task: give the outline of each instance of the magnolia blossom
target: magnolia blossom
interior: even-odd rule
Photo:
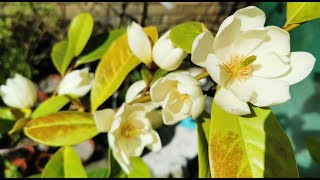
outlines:
[[[138,103],[131,105],[123,104],[118,111],[114,116],[111,128],[108,134],[108,138],[109,144],[113,151],[113,155],[120,165],[124,171],[128,174],[132,169],[132,164],[130,161],[130,157],[134,156],[136,157],[141,155],[145,146],[152,151],[159,151],[162,147],[160,138],[157,132],[153,129],[149,119],[150,117],[146,115],[153,110],[159,106],[155,103],[149,102],[151,103]]]
[[[33,107],[37,100],[37,91],[36,87],[32,81],[26,78],[19,74],[15,74],[14,78],[10,78],[6,80],[6,85],[1,85],[0,88],[0,94],[4,103],[10,107],[23,109],[24,108],[29,108]]]
[[[179,71],[181,72],[173,72],[164,77],[159,79],[151,86],[150,90],[151,100],[154,102],[159,102],[162,107],[162,115],[164,124],[168,125],[172,125],[186,118],[191,115],[194,120],[203,112],[206,96],[202,92],[199,81],[195,79],[187,72]]]
[[[89,68],[84,68],[80,70],[75,70],[66,75],[62,80],[59,86],[58,90],[58,94],[61,95],[68,95],[74,98],[82,97],[83,96],[89,92],[92,87],[93,81],[93,73],[89,73]]]
[[[289,86],[303,80],[311,72],[315,62],[314,56],[306,52],[290,52],[290,38],[288,32],[276,26],[271,26],[263,27],[266,19],[263,11],[254,6],[250,6],[239,10],[223,21],[217,33],[215,39],[208,30],[202,33],[195,38],[192,47],[192,62],[207,69],[211,77],[221,88],[216,94],[214,99],[216,103],[227,112],[234,114],[241,115],[250,114],[250,110],[247,101],[258,107],[269,106],[284,103],[290,99]]]
[[[138,24],[134,22],[132,22],[132,24],[127,28],[128,40],[129,47],[135,56],[139,59],[145,64],[147,65],[151,63],[152,61],[152,46],[150,41],[147,35],[144,31],[142,27]]]
[[[188,54],[188,53],[183,50],[183,49],[175,47],[175,46],[172,42],[169,37],[171,30],[170,30],[165,33],[165,34],[161,36],[155,44],[153,48],[153,54],[154,62],[161,68],[170,71],[172,71],[178,68],[181,64],[183,60]]]

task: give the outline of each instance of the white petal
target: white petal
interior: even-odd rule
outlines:
[[[258,77],[267,77],[269,78],[281,76],[289,71],[291,67],[290,64],[283,62],[280,57],[276,54],[272,52],[267,52],[265,53],[261,53],[256,55],[256,59],[252,64],[254,68],[253,75],[253,76]]]
[[[18,93],[16,96],[14,88],[10,88],[12,87],[6,85],[2,85],[0,88],[0,94],[2,97],[3,102],[7,105],[11,107],[18,108],[24,108],[22,104],[20,103],[22,99],[18,95]]]
[[[163,120],[165,125],[173,125],[184,119],[188,117],[188,115],[184,115],[177,113],[173,113],[170,111],[166,109],[162,109],[162,114]]]
[[[128,43],[131,50],[134,54],[136,56],[144,63],[148,65],[149,64],[152,62],[152,58],[151,45],[150,41],[147,35],[144,31],[142,27],[138,24],[134,22],[132,22],[132,23],[127,29],[128,39]]]
[[[164,77],[166,78],[166,79],[179,81],[181,83],[192,85],[200,85],[200,82],[197,80],[186,71],[176,71],[171,73]]]
[[[198,99],[193,102],[192,109],[192,117],[194,120],[199,116],[200,116],[204,109],[206,99],[206,95],[202,96],[201,95]]]
[[[232,92],[222,87],[221,87],[216,94],[214,98],[214,102],[218,105],[225,111],[232,114],[239,115],[243,115],[250,114],[250,109],[247,103],[239,100],[236,96],[234,96]]]
[[[151,124],[153,129],[156,129],[162,126],[163,125],[163,121],[161,111],[159,110],[155,110],[153,111],[152,111],[146,114],[146,115],[149,120]]]
[[[267,34],[267,30],[249,30],[251,31],[247,31],[241,34],[238,39],[237,39],[233,45],[234,53],[240,54],[246,56],[247,56],[256,48],[257,48],[260,43],[266,38]]]
[[[103,110],[99,110],[95,112],[93,114],[96,125],[97,128],[99,132],[108,132],[111,128],[115,113],[113,109],[105,109]]]
[[[196,99],[200,96],[204,94],[203,93],[202,90],[200,86],[192,86],[187,84],[179,83],[178,84],[178,91],[182,94],[187,94],[190,96],[188,97],[192,99],[192,100]]]
[[[139,80],[141,81],[137,81],[132,84],[128,89],[125,97],[125,102],[128,103],[134,100],[138,97],[139,97],[138,94],[143,91],[143,90],[146,86],[146,84],[144,80]]]
[[[249,102],[252,98],[254,96],[255,92],[246,85],[243,81],[238,80],[234,80],[229,82],[228,81],[227,88],[228,90],[232,91],[233,94],[240,100],[244,102]]]
[[[114,152],[113,155],[114,157],[117,161],[126,174],[129,174],[130,172],[133,168],[132,164],[131,163],[127,164],[126,164],[121,155],[119,151],[119,153]]]
[[[199,66],[204,67],[206,66],[206,59],[208,55],[208,54],[213,53],[213,46],[214,38],[210,31],[205,31],[198,35],[194,40],[192,46],[192,50],[191,61],[195,64]]]
[[[287,101],[292,97],[290,97],[289,88],[289,83],[285,81],[255,77],[252,77],[246,81],[246,85],[248,86],[256,92],[256,94],[252,99],[250,102],[256,106],[262,107],[267,106],[275,105],[283,103]]]
[[[231,23],[223,29],[220,34],[216,35],[213,46],[215,55],[224,60],[225,59],[227,59],[229,54],[232,49],[232,43],[238,38],[240,34],[240,30],[241,22],[238,18],[233,18]]]
[[[149,145],[147,145],[147,149],[148,148],[152,151],[156,152],[160,151],[160,150],[162,147],[161,139],[160,139],[159,135],[156,131],[152,130],[151,133],[153,138],[153,142]]]
[[[289,56],[290,57],[290,61],[291,69],[289,72],[284,75],[280,77],[275,78],[277,79],[287,81],[291,85],[299,82],[306,78],[311,72],[314,66],[316,58],[311,54],[307,52],[291,52]]]
[[[288,32],[278,27],[274,26],[267,26],[266,29],[268,31],[267,36],[263,42],[253,51],[253,54],[258,54],[263,52],[272,51],[273,51],[281,55],[288,55],[290,52],[290,37]]]
[[[159,78],[155,83],[153,83],[150,89],[150,93],[152,101],[155,102],[160,102],[164,100],[168,93],[171,89],[177,86],[177,82],[172,80],[168,80],[162,77],[163,78]]]
[[[217,32],[216,35],[217,36],[228,26],[233,22],[234,16],[235,15],[232,15],[228,17],[221,23]]]
[[[254,6],[248,6],[248,7],[237,10],[233,15],[241,20],[241,31],[246,31],[256,29],[264,26],[264,25],[266,18],[266,17],[263,11],[260,9]]]
[[[224,69],[220,68],[220,64],[221,60],[215,55],[213,54],[209,54],[207,58],[207,70],[210,76],[216,83],[220,85],[224,85],[224,84],[230,77],[231,76],[227,73],[226,73]]]

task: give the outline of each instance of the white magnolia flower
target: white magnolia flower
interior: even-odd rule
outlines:
[[[217,104],[227,112],[234,114],[240,115],[251,114],[247,102],[249,102],[256,106],[262,107],[284,103],[290,99],[289,89],[289,85],[294,84],[302,80],[311,72],[315,62],[314,56],[306,52],[290,52],[290,40],[289,33],[279,27],[273,26],[264,27],[266,17],[263,11],[254,6],[250,6],[236,11],[234,14],[223,21],[217,33],[215,38],[207,31],[202,33],[195,38],[192,47],[192,56],[191,58],[194,63],[207,69],[212,79],[222,87],[216,94],[214,99]]]
[[[138,103],[131,105],[123,104],[115,115],[111,128],[108,134],[108,138],[109,144],[113,151],[114,156],[124,171],[128,174],[133,169],[132,164],[130,161],[130,157],[134,156],[137,157],[141,155],[145,146],[152,151],[159,151],[162,147],[160,138],[157,132],[153,129],[148,116],[147,117],[147,113],[150,112],[159,106],[155,103],[149,102],[151,103]]]
[[[23,109],[24,108],[29,108],[33,107],[37,100],[37,91],[36,87],[32,81],[26,78],[19,74],[15,74],[14,78],[10,78],[6,80],[6,85],[1,85],[0,90],[0,94],[4,103],[10,107]]]
[[[89,68],[84,68],[80,70],[75,70],[66,75],[62,80],[59,86],[58,90],[58,94],[61,95],[68,95],[74,98],[82,97],[83,96],[89,92],[92,87],[93,81],[93,73],[89,73]]]
[[[147,35],[144,31],[142,27],[138,24],[134,22],[133,21],[129,27],[128,25],[127,31],[128,37],[128,41],[129,47],[135,56],[143,62],[143,63],[147,65],[151,63],[152,61],[152,46],[150,41]]]
[[[162,114],[163,120],[165,125],[171,125],[175,124],[191,115],[194,120],[203,112],[206,96],[202,92],[199,81],[195,79],[187,72],[179,72],[173,72],[159,79],[151,86],[150,91],[151,99],[153,102],[157,102],[161,103],[162,108]]]
[[[165,33],[165,34],[161,36],[155,44],[153,48],[153,58],[155,63],[161,68],[170,71],[172,71],[178,68],[181,64],[183,60],[188,54],[188,53],[183,50],[183,49],[175,47],[175,46],[172,42],[169,37],[171,30],[170,30]]]
[[[113,109],[107,108],[108,109],[98,110],[93,113],[95,114],[93,114],[96,125],[97,130],[100,132],[108,132],[111,128],[114,118],[114,117],[116,113]]]
[[[128,89],[125,97],[125,102],[128,103],[140,97],[141,97],[141,92],[145,89],[146,85],[145,81],[143,80],[139,80],[141,81],[137,81],[132,84]]]

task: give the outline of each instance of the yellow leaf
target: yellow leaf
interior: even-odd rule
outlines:
[[[95,77],[93,87],[91,91],[91,112],[93,112],[117,90],[124,80],[127,75],[137,66],[142,62],[138,58],[134,56],[130,49],[128,45],[127,33],[126,33],[113,42],[113,43],[106,53],[105,53],[98,66],[95,73]],[[146,33],[155,43],[158,38],[158,35],[156,27],[151,26],[143,29]]]
[[[71,111],[63,111],[55,113],[45,116],[41,116],[30,121],[26,126],[24,130],[25,134],[30,138],[40,143],[52,146],[59,146],[72,145],[80,143],[97,135],[98,133],[93,117],[90,113]]]

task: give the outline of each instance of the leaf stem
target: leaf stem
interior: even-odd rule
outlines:
[[[138,98],[133,101],[127,104],[130,105],[131,105],[135,103],[141,103],[146,102],[151,100],[151,96],[149,95],[145,95],[147,96],[143,96],[139,98]]]
[[[296,28],[302,24],[304,23],[299,23],[301,24],[294,24],[286,25],[282,28],[288,32]]]
[[[199,80],[209,76],[209,74],[206,70],[205,72],[203,72],[200,74],[194,77],[195,79]]]

